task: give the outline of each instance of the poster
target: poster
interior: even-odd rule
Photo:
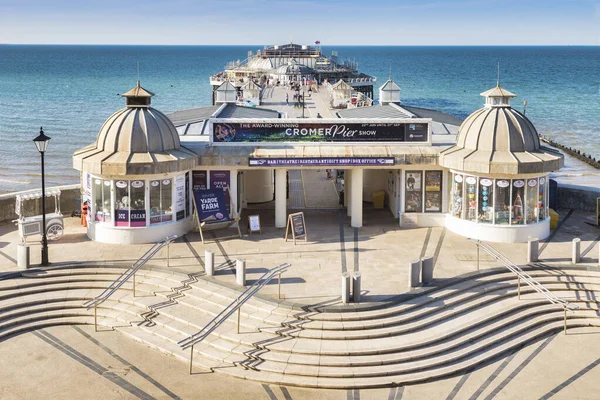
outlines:
[[[224,170],[222,171],[210,171],[210,184],[209,189],[223,189],[230,186],[230,170]],[[231,211],[230,208],[231,208],[230,195],[229,190],[224,190],[224,197],[225,205],[227,212],[228,217]]]
[[[260,217],[259,215],[250,215],[252,216],[248,216],[249,224],[249,228],[250,232],[261,232]]]
[[[425,190],[428,192],[437,191],[441,191],[441,181],[442,175],[441,171],[426,171],[425,176]]]
[[[217,222],[229,220],[224,204],[224,195],[222,190],[218,189],[216,190],[198,190],[194,191],[194,196],[198,217],[200,222]]]
[[[425,212],[442,212],[442,171],[425,171]]]
[[[184,174],[179,176],[176,176],[175,181],[175,207],[176,219],[177,221],[185,218],[185,178]]]
[[[193,191],[200,190],[204,190],[208,189],[207,182],[207,171],[201,171],[193,170],[192,173],[192,187]]]
[[[405,212],[422,212],[422,172],[418,171],[407,171],[406,173],[405,208]]]

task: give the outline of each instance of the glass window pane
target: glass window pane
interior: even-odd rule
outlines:
[[[93,192],[94,200],[93,198],[94,205],[93,209],[95,213],[95,221],[104,221],[103,204],[103,185],[101,179],[94,179],[93,184]]]
[[[465,179],[465,197],[463,202],[466,208],[466,214],[465,219],[472,221],[476,221],[477,203],[477,179],[472,176],[467,176]]]
[[[405,203],[405,212],[422,212],[422,171],[406,171],[406,180]]]
[[[129,226],[129,211],[130,207],[129,192],[129,181],[120,180],[114,182],[115,188],[115,226]]]
[[[150,224],[158,223],[161,222],[161,211],[160,202],[161,198],[160,193],[160,183],[159,179],[154,181],[150,181]]]
[[[455,217],[462,218],[462,203],[463,181],[463,176],[459,174],[454,174],[452,186],[452,198],[451,215]]]
[[[442,171],[425,171],[425,212],[442,212]]]
[[[479,183],[479,191],[478,202],[479,206],[478,217],[478,223],[493,223],[493,180],[485,178],[480,178]]]
[[[524,224],[524,199],[525,181],[521,179],[517,179],[512,181],[512,196],[511,200],[512,208],[512,214],[511,223],[514,225],[519,225]]]
[[[173,219],[172,213],[172,179],[165,179],[161,181],[161,222],[170,221]]]
[[[497,180],[495,190],[495,209],[496,217],[495,222],[496,224],[505,225],[509,224],[510,212],[510,180]]]
[[[538,214],[539,213],[537,205],[538,195],[538,178],[532,179],[527,179],[527,200],[526,204],[527,210],[527,214],[526,223],[529,224],[536,223]]]
[[[130,187],[131,210],[130,217],[130,226],[135,227],[141,227],[146,226],[146,218],[145,195],[145,181],[141,180],[132,181]]]
[[[546,219],[546,209],[545,196],[546,178],[542,176],[539,180],[538,194],[537,207],[539,217],[539,221],[542,221]]]

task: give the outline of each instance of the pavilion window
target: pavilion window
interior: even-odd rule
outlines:
[[[510,220],[510,181],[501,179],[496,181],[495,192],[495,202],[494,206],[495,214],[495,223],[502,225],[508,225]]]
[[[511,208],[511,225],[519,225],[524,224],[525,220],[525,181],[522,179],[516,179],[512,181]]]
[[[475,221],[477,218],[477,178],[472,176],[467,176],[464,181],[465,181],[465,190],[463,203],[465,207],[465,219],[471,221]]]
[[[463,176],[459,174],[454,174],[452,184],[452,194],[451,215],[455,217],[462,218],[463,200],[462,202],[463,184]]]
[[[114,182],[115,198],[115,226],[129,226],[130,197],[129,196],[129,181],[121,180]]]
[[[526,206],[527,211],[526,218],[526,223],[529,224],[537,223],[538,221],[539,210],[537,202],[538,192],[538,178],[532,179],[527,179],[527,192],[526,199],[527,197]]]
[[[94,179],[93,195],[94,197],[94,205],[95,221],[104,222],[111,222],[111,181],[109,180]]]
[[[145,187],[145,181],[141,180],[135,180],[131,181],[130,188],[130,227],[142,227],[146,226],[146,210]]]
[[[479,179],[478,202],[478,223],[485,223],[489,224],[493,223],[493,195],[494,189],[493,180],[485,178]]]
[[[547,213],[546,204],[546,178],[542,176],[539,180],[537,206],[539,221],[545,221]]]
[[[164,179],[162,180],[155,180],[150,182],[150,222],[151,224],[169,221],[172,221],[172,179]]]

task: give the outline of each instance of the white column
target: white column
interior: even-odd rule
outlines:
[[[286,228],[286,169],[276,169],[275,172],[275,228]]]
[[[362,227],[363,213],[363,169],[356,169],[352,171],[351,196],[351,226],[357,228]]]
[[[233,209],[231,211],[232,217],[234,218],[238,216],[238,210],[240,210],[240,206],[238,203],[238,169],[230,169],[230,183],[229,187],[230,195],[231,200]]]
[[[348,169],[346,169],[344,173],[344,183],[345,204],[347,208],[347,216],[351,216],[351,206],[352,202],[351,195],[351,189],[352,181],[351,183],[352,175],[352,170]]]

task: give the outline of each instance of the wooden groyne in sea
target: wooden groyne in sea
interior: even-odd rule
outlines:
[[[559,149],[565,153],[586,163],[592,166],[597,169],[600,169],[600,160],[597,159],[588,154],[587,156],[584,151],[583,153],[579,150],[563,145],[554,141],[549,138],[540,135],[539,137],[541,141],[549,145]]]

